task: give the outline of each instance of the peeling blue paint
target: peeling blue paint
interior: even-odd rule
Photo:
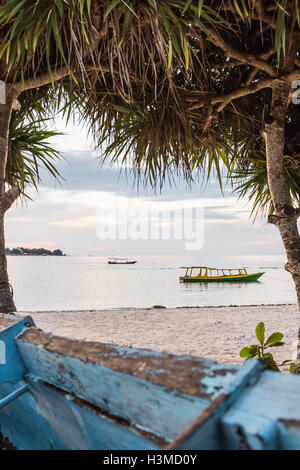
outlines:
[[[180,449],[300,449],[300,411],[298,405],[300,393],[300,376],[265,371],[257,360],[248,361],[241,367],[221,364],[201,358],[169,355],[164,353],[59,339],[52,335],[37,332],[30,317],[25,318],[17,317],[1,322],[0,316],[0,341],[5,341],[6,363],[0,365],[0,430],[18,449],[156,449],[166,447]],[[84,357],[79,353],[87,344],[91,345],[91,354]],[[67,350],[74,344],[78,345],[75,353]],[[54,347],[63,342],[65,349]],[[36,342],[27,333],[35,333]]]

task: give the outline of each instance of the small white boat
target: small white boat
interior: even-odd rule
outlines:
[[[123,265],[134,264],[138,262],[135,260],[128,260],[128,258],[121,258],[112,257],[108,258],[108,264],[114,264]]]

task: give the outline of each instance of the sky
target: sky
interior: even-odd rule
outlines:
[[[285,254],[276,227],[265,224],[266,220],[261,216],[254,223],[250,216],[251,207],[246,199],[239,201],[228,186],[223,197],[215,180],[206,186],[198,182],[190,188],[182,181],[177,181],[176,186],[163,188],[161,192],[156,193],[150,188],[136,187],[132,175],[119,172],[117,167],[102,166],[97,152],[93,151],[91,142],[85,130],[75,124],[66,126],[58,119],[54,126],[65,134],[53,142],[64,155],[64,159],[59,163],[58,168],[64,180],[58,183],[43,171],[43,183],[39,188],[39,192],[31,191],[32,200],[22,204],[18,202],[6,215],[6,246],[11,247],[44,247],[52,250],[59,248],[69,255],[120,256],[136,257],[143,255],[182,255],[202,252],[208,255],[268,255],[272,256]]]

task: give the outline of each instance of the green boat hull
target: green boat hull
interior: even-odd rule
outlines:
[[[228,278],[198,278],[187,278],[181,277],[180,280],[184,282],[205,282],[203,283],[212,282],[254,282],[258,280],[264,273],[262,272],[263,273],[259,273],[251,274],[243,276]]]

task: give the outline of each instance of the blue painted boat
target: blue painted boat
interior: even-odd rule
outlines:
[[[205,359],[186,356],[178,356],[157,352],[120,347],[114,345],[76,341],[51,335],[36,328],[31,317],[6,316],[0,316],[0,426],[2,442],[20,449],[103,449],[107,450],[170,449],[300,449],[300,412],[298,404],[300,393],[300,377],[290,374],[281,374],[263,369],[259,362],[252,360],[241,366],[224,365]]]

